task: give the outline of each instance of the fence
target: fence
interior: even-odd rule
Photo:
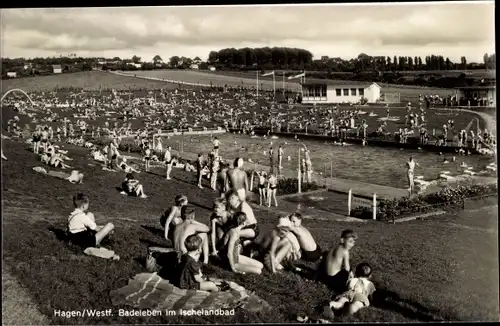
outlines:
[[[391,104],[392,103],[399,103],[401,102],[401,98],[400,93],[382,93],[380,97],[380,102],[385,103]]]

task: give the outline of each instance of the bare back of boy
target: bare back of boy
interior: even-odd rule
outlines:
[[[292,231],[296,236],[301,248],[302,252],[307,254],[308,253],[315,252],[319,250],[320,250],[313,237],[309,230],[302,226],[298,226],[291,229]]]
[[[227,172],[227,181],[229,185],[226,190],[230,190],[236,191],[240,195],[240,199],[245,200],[243,197],[246,191],[247,179],[246,172],[238,168],[232,168],[234,169],[229,169]]]
[[[208,260],[208,238],[207,234],[210,230],[209,227],[199,222],[192,220],[185,220],[176,226],[173,236],[173,243],[175,251],[176,251],[182,254],[186,254],[187,250],[184,243],[187,237],[191,235],[196,234],[202,238],[203,244],[203,252],[205,256],[206,263]]]
[[[348,270],[350,269],[349,262],[349,250],[342,245],[338,245],[337,247],[329,251],[326,257],[326,274],[329,276],[333,276],[339,273],[343,269]]]

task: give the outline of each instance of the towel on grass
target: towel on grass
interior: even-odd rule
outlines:
[[[85,254],[98,257],[101,258],[108,259],[119,260],[120,256],[116,255],[114,251],[104,248],[99,248],[89,247],[84,250]]]
[[[124,287],[110,292],[111,300],[114,306],[125,305],[141,309],[166,309],[170,310],[189,309],[231,309],[239,307],[247,311],[256,312],[270,308],[268,303],[254,294],[247,291],[241,286],[231,281],[225,281],[230,285],[230,290],[222,292],[210,292],[198,290],[183,290],[173,285],[168,281],[162,278],[156,273],[139,273]]]
[[[70,182],[74,184],[79,183],[83,183],[83,173],[77,170],[74,170],[70,173],[68,173],[60,171],[51,171],[47,172],[46,168],[40,167],[33,167],[33,170],[39,173],[45,174],[49,176],[56,177],[62,179],[68,180]]]

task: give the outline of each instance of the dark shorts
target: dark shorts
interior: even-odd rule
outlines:
[[[277,188],[277,186],[270,186],[270,190],[276,190]]]
[[[336,274],[332,276],[330,276],[323,272],[325,274],[321,276],[323,283],[327,285],[329,288],[337,293],[342,293],[346,291],[347,289],[347,282],[349,278],[349,272],[344,269],[342,269]]]
[[[93,230],[87,230],[82,232],[74,233],[69,233],[69,238],[70,242],[85,249],[89,247],[95,247],[96,245],[96,236],[95,236],[97,232]]]
[[[145,157],[146,162],[147,161],[151,160],[151,158],[149,157]]]
[[[302,249],[301,248],[302,255],[302,259],[306,261],[314,262],[321,258],[322,254],[321,248],[320,248],[318,244],[317,247],[314,251],[306,251]]]
[[[165,161],[166,166],[167,165],[171,163],[171,160],[167,161]]]
[[[259,185],[259,189],[264,189],[265,187],[265,185]]]
[[[217,149],[215,150],[219,149],[219,146],[214,146],[214,149]]]
[[[249,229],[254,230],[255,234],[255,237],[256,239],[259,234],[259,229],[257,224],[256,223],[254,224],[248,225],[242,228],[242,230]]]
[[[42,143],[46,143],[49,141],[46,139],[42,139],[41,141]]]
[[[116,153],[115,155],[112,156],[112,159],[116,159],[117,157]]]

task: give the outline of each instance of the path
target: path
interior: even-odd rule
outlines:
[[[29,294],[26,289],[22,287],[15,277],[11,275],[7,267],[3,263],[2,268],[2,325],[47,325],[49,321],[47,317],[41,313]]]
[[[463,112],[475,114],[479,115],[482,118],[486,125],[488,130],[491,131],[496,134],[496,118],[486,113],[467,109],[447,108],[436,108],[439,110],[443,110],[447,111],[456,112],[458,111]]]

